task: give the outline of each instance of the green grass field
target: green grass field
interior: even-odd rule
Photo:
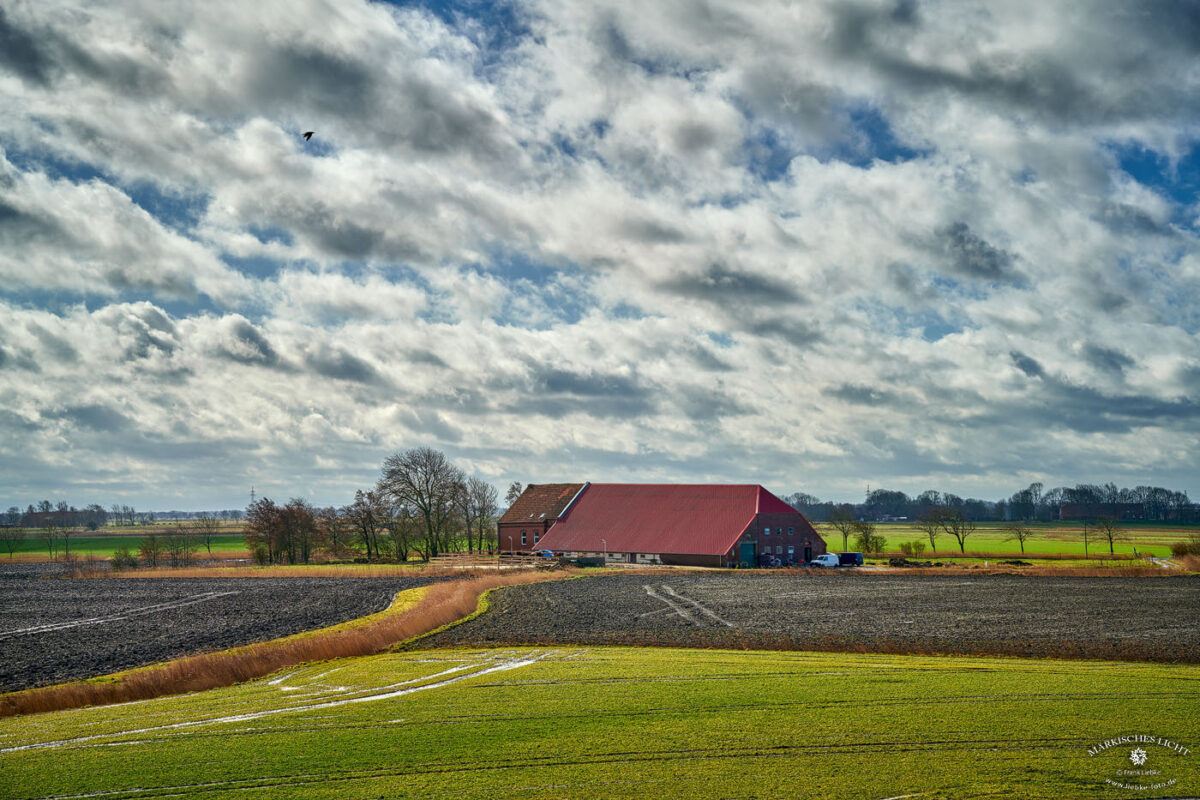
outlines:
[[[72,554],[81,557],[93,556],[101,558],[110,558],[116,549],[123,546],[128,547],[133,554],[137,554],[139,540],[151,531],[160,537],[165,535],[165,530],[161,528],[144,528],[135,533],[112,534],[106,533],[76,533],[70,537],[70,550]],[[37,533],[31,530],[25,539],[19,543],[13,554],[19,560],[23,556],[31,555],[48,558],[49,552],[46,543],[37,537]],[[234,534],[224,533],[213,538],[212,551],[217,552],[245,552],[244,538],[240,533]],[[0,549],[0,560],[8,559],[9,554],[7,548]],[[63,546],[60,539],[58,546],[59,558],[63,556]],[[205,548],[200,544],[199,555],[207,554]]]
[[[1139,554],[1169,557],[1172,543],[1185,541],[1192,535],[1200,533],[1200,526],[1184,526],[1142,523],[1126,523],[1122,529],[1122,538],[1114,543],[1114,552],[1119,555],[1132,555],[1135,548]],[[1026,556],[1085,555],[1082,534],[1082,523],[1064,521],[1053,523],[1034,523],[1030,525],[1035,535],[1025,543]],[[1020,554],[1020,543],[1008,540],[1003,523],[978,523],[977,531],[966,539],[966,553]],[[929,545],[925,533],[910,523],[879,523],[876,531],[887,539],[886,551],[898,551],[901,543],[919,540]],[[953,538],[942,534],[937,541],[937,553],[927,549],[922,558],[961,556],[958,544]],[[832,550],[843,551],[842,535],[827,525],[820,523],[817,528]],[[1109,554],[1109,542],[1094,532],[1087,548],[1087,555],[1098,558]],[[851,536],[850,549],[855,547]]]
[[[70,797],[100,793],[110,798],[173,796],[245,797],[664,798],[1014,798],[1181,797],[1200,791],[1200,752],[1184,754],[1146,743],[1147,765],[1175,784],[1161,790],[1116,791],[1106,786],[1129,762],[1131,746],[1115,746],[1093,757],[1087,748],[1120,735],[1146,734],[1200,750],[1200,667],[1149,664],[617,648],[410,652],[321,663],[238,687],[127,705],[0,720],[0,794],[6,797]]]

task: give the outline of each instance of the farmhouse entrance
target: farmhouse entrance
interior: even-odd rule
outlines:
[[[742,542],[740,546],[740,562],[742,567],[749,567],[753,566],[757,563],[756,558],[756,542]]]

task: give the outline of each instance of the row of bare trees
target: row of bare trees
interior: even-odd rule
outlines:
[[[960,507],[935,507],[928,510],[917,519],[915,525],[926,537],[932,552],[937,553],[937,540],[944,535],[952,539],[965,555],[965,542],[977,529],[976,522],[965,515]],[[876,534],[875,523],[856,519],[848,507],[833,509],[828,526],[842,536],[843,550],[847,549],[851,535],[855,540],[855,546],[863,552],[874,553],[881,552],[884,546],[884,537]],[[1115,554],[1115,544],[1124,538],[1124,533],[1118,521],[1112,517],[1083,521],[1081,531],[1085,555],[1089,555],[1091,544],[1103,541],[1108,544],[1110,555]],[[1015,522],[1005,526],[1006,540],[1019,542],[1020,552],[1024,555],[1026,542],[1037,534],[1037,530],[1024,522]]]
[[[466,474],[439,451],[422,446],[391,455],[384,462],[381,476],[374,489],[356,492],[353,502],[340,508],[317,508],[297,497],[282,506],[265,497],[250,505],[246,511],[244,533],[248,549],[260,563],[308,563],[316,558],[384,560],[405,561],[415,557],[424,561],[450,551],[491,552],[495,543],[491,535],[498,510],[496,489],[489,483]]]

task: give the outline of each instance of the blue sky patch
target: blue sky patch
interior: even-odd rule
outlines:
[[[509,0],[427,0],[423,2],[411,0],[382,0],[385,4],[403,8],[418,8],[430,12],[448,25],[471,37],[479,47],[482,71],[486,72],[503,59],[505,53],[517,47],[523,39],[531,35],[532,31],[526,16],[516,3]]]
[[[1200,145],[1194,145],[1189,152],[1173,164],[1166,155],[1149,148],[1138,142],[1121,143],[1108,146],[1116,158],[1120,168],[1141,184],[1156,191],[1182,205],[1189,206],[1196,204],[1200,196]]]
[[[280,271],[284,269],[287,264],[280,260],[260,256],[244,257],[239,257],[224,253],[221,257],[222,261],[232,268],[247,276],[261,279],[272,278],[278,275]]]
[[[247,226],[247,231],[264,244],[279,243],[291,247],[294,243],[294,238],[290,232],[278,226],[263,226],[252,224]]]
[[[917,150],[903,145],[896,137],[889,123],[878,109],[868,104],[859,104],[849,110],[849,118],[855,131],[864,137],[869,146],[864,150],[857,148],[842,148],[836,158],[860,167],[866,167],[876,160],[892,163],[901,163],[927,155],[929,151]]]
[[[140,180],[126,184],[94,164],[70,159],[53,153],[15,148],[8,143],[0,141],[9,162],[23,172],[41,172],[53,180],[79,184],[98,180],[124,193],[130,200],[168,228],[182,233],[193,229],[207,209],[209,198],[201,193],[186,194],[168,191],[150,181]]]
[[[772,182],[785,176],[792,160],[799,152],[776,129],[766,126],[757,126],[744,143],[747,160],[747,169],[757,177],[766,182]]]

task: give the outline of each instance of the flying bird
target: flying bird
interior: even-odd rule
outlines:
[[[314,133],[314,131],[305,131],[302,135],[306,141],[310,140]]]

